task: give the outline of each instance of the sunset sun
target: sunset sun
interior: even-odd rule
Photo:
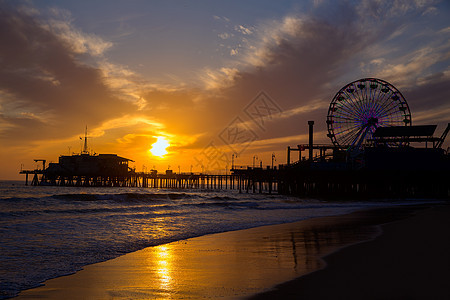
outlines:
[[[149,151],[153,154],[151,155],[156,156],[162,158],[163,158],[166,153],[167,155],[168,151],[165,149],[170,146],[169,142],[163,137],[157,137],[157,141],[156,142],[152,144],[152,148]]]

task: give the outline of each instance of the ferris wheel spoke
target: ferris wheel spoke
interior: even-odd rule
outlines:
[[[357,100],[359,99],[355,98],[355,94],[353,92],[349,92],[349,90],[355,91],[354,90],[356,89],[352,86],[347,86],[343,88],[343,90],[342,94],[345,95],[345,101],[344,103],[348,105],[349,109],[350,110],[354,112],[352,113],[358,113],[357,110],[357,108],[355,106],[355,102],[359,101]]]
[[[336,117],[340,117],[340,116],[351,119],[358,120],[359,120],[359,116],[354,114],[351,114],[346,111],[341,111],[340,115],[336,115]]]
[[[354,86],[354,91],[351,95],[352,98],[351,107],[360,118],[363,111],[361,107],[361,104],[363,100],[363,99],[358,91],[358,88]]]
[[[356,85],[355,88],[356,93],[355,93],[357,96],[358,101],[360,104],[363,100],[364,102],[364,97],[363,90],[360,86],[364,85],[361,83],[363,82],[358,82],[360,83]]]
[[[350,126],[354,126],[352,125],[356,123],[354,121],[346,120],[338,120],[334,122],[333,125],[335,125],[335,129],[340,128],[348,128]]]
[[[383,99],[386,100],[378,105],[377,106],[377,113],[381,114],[385,111],[389,109],[398,107],[396,103],[391,101],[387,101],[389,100],[389,98],[387,99]]]
[[[385,104],[389,98],[391,93],[391,89],[387,89],[383,94],[381,86],[384,86],[384,89],[386,89],[385,85],[380,85],[378,82],[374,81],[377,86],[377,87],[374,91],[372,97],[371,95],[371,100],[374,106],[374,110],[373,113],[377,115],[381,114],[380,113],[380,110],[384,110]]]
[[[335,116],[339,116],[341,115],[349,118],[353,118],[358,119],[360,118],[358,114],[355,114],[355,112],[347,109],[343,107],[339,107],[336,109]]]
[[[375,90],[374,88],[373,94],[371,97],[372,101],[371,102],[371,111],[373,114],[378,115],[378,102],[384,101],[383,100],[385,96],[381,94],[381,90],[378,85],[378,87]]]
[[[358,130],[359,126],[355,126],[356,125],[352,126],[347,126],[337,127],[336,130],[336,135],[338,136],[347,134],[349,132],[356,130]]]
[[[352,141],[355,135],[355,132],[352,131],[352,132],[347,133],[344,135],[340,137],[339,141],[340,145],[345,145],[349,144],[350,141]]]
[[[355,127],[350,129],[342,131],[340,136],[339,136],[341,140],[345,140],[349,138],[350,137],[354,136],[362,128],[358,127]]]
[[[347,114],[356,116],[357,115],[357,111],[354,109],[353,108],[353,104],[351,100],[351,98],[350,100],[346,94],[345,97],[341,96],[345,99],[338,103],[338,109],[339,109],[348,113]]]
[[[361,113],[360,114],[362,118],[367,117],[368,112],[369,102],[368,98],[367,93],[366,91],[361,91],[362,98],[359,104],[360,109]]]
[[[358,139],[361,133],[361,129],[360,131],[352,132],[352,134],[350,134],[345,138],[343,140],[343,144],[346,145],[354,145],[354,144]]]
[[[368,133],[371,129],[372,125],[364,125],[366,126],[362,126],[358,127],[358,130],[355,130],[350,133],[347,137],[343,139],[344,144],[349,144],[353,147],[356,143],[358,146],[362,145]]]
[[[383,107],[388,100],[392,95],[392,90],[384,86],[384,88],[380,88],[377,99],[379,100],[376,102],[375,103],[376,107]],[[385,90],[383,93],[383,89]]]
[[[379,119],[381,119],[385,121],[385,122],[390,121],[388,122],[399,121],[403,121],[402,114],[396,113],[397,112],[392,112],[392,113],[381,115]]]
[[[351,144],[352,148],[356,143],[357,146],[361,145],[363,141],[367,134],[367,132],[369,129],[369,127],[363,127],[357,134]]]
[[[400,117],[402,116],[386,116],[381,118],[380,118],[378,122],[379,126],[392,126],[395,124],[400,124],[404,123],[402,118]]]
[[[362,128],[359,126],[353,126],[353,127],[345,129],[338,133],[339,138],[341,139],[345,139],[349,136],[352,136]]]
[[[384,105],[380,107],[377,111],[377,113],[379,117],[379,119],[384,118],[391,116],[397,116],[397,115],[402,112],[398,111],[396,112],[395,110],[399,108],[397,104],[394,102],[389,102],[385,101]]]
[[[392,107],[389,109],[384,111],[382,115],[380,116],[383,117],[391,115],[400,114],[398,115],[403,115],[403,114],[400,110],[396,111],[394,110],[399,108],[395,106],[396,107]]]
[[[341,138],[345,136],[354,131],[358,130],[358,127],[338,127],[336,131],[335,130],[336,136],[336,138]]]
[[[350,144],[351,144],[352,139],[351,138],[347,138],[347,139],[341,141],[340,144],[341,145],[343,146],[341,147],[346,147]]]
[[[389,110],[392,108],[397,108],[399,107],[398,103],[392,98],[395,97],[395,96],[397,92],[390,90],[390,92],[389,97],[388,97],[381,103],[380,104],[380,115],[382,110],[383,111]]]
[[[339,110],[345,111],[349,114],[353,114],[357,113],[352,109],[352,105],[351,101],[350,103],[346,97],[345,100],[343,100],[336,105]]]
[[[372,96],[371,93],[372,93],[372,89],[370,87],[370,82],[365,82],[365,87],[366,88],[362,89],[363,97],[363,109],[365,113],[370,113],[370,109]]]
[[[379,103],[383,101],[384,101],[385,95],[382,95],[381,92],[380,84],[376,81],[371,81],[369,85],[370,89],[370,99],[369,97],[370,103],[370,115],[373,117],[379,117]],[[371,86],[375,85],[375,87],[374,88]]]
[[[350,126],[352,126],[357,122],[356,120],[348,119],[337,119],[332,123],[337,124],[346,124]]]
[[[396,114],[396,110],[398,110],[398,107],[394,106],[390,106],[392,107],[386,107],[381,110],[377,111],[377,115],[379,119],[382,118],[387,117],[391,115],[395,115]]]

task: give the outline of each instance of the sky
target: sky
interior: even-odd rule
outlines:
[[[56,163],[59,156],[81,152],[86,125],[88,129],[88,147],[92,153],[114,153],[133,160],[130,165],[138,171],[156,169],[160,172],[170,169],[183,172],[223,172],[232,165],[268,164],[286,164],[286,147],[307,143],[308,121],[315,120],[315,143],[331,143],[326,135],[326,118],[329,105],[335,94],[348,83],[362,78],[373,77],[387,81],[401,91],[410,106],[413,125],[438,124],[436,135],[440,135],[450,120],[450,3],[446,1],[422,0],[388,1],[374,0],[352,1],[311,0],[291,1],[110,1],[102,0],[80,1],[0,1],[0,179],[21,179],[20,170],[37,168],[36,158]],[[161,158],[149,151],[158,139],[168,142],[168,153]]]

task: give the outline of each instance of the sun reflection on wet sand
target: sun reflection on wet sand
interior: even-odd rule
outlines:
[[[150,257],[150,261],[156,263],[156,271],[158,276],[157,280],[160,284],[160,290],[169,292],[172,280],[171,275],[171,260],[172,258],[169,247],[163,245],[161,246],[155,247],[155,257],[156,255],[154,262]]]
[[[255,228],[251,229],[205,236],[148,248],[105,262],[89,266],[76,274],[47,281],[45,287],[22,292],[21,296],[31,298],[44,296],[56,299],[70,294],[73,299],[90,298],[152,298],[163,299],[232,298],[250,296],[277,284],[290,280],[320,267],[321,263],[318,257],[335,249],[343,244],[348,244],[377,233],[373,227],[356,227],[350,222],[339,227],[332,223],[312,221]]]

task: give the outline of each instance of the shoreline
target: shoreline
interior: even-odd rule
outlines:
[[[258,227],[203,236],[143,249],[108,261],[87,266],[82,270],[74,274],[53,279],[46,281],[43,286],[21,292],[18,298],[39,298],[56,299],[62,297],[72,299],[83,298],[178,298],[223,297],[229,299],[248,297],[264,297],[264,293],[254,296],[275,286],[280,286],[324,267],[321,257],[351,245],[355,246],[380,235],[378,225],[397,219],[403,219],[413,212],[424,208],[415,206],[396,206],[392,207],[364,210],[344,215],[308,219],[299,222]]]
[[[385,223],[380,225],[382,232],[373,239],[351,245],[345,246],[322,257],[325,267],[276,286],[269,290],[247,298],[251,300],[278,299],[450,299],[450,287],[448,283],[450,276],[450,235],[447,230],[450,226],[450,206],[446,204],[434,205],[427,209],[419,210],[407,218]]]

